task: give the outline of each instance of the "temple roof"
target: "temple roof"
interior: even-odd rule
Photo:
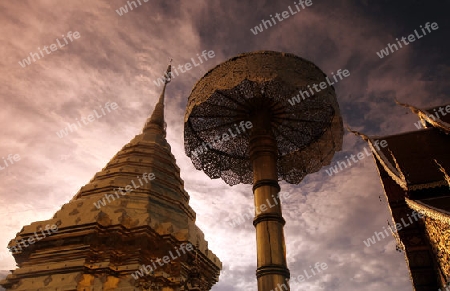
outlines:
[[[422,121],[425,128],[420,130],[387,136],[378,136],[370,137],[358,132],[352,131],[368,142],[373,152],[375,157],[393,180],[405,190],[417,190],[438,187],[448,185],[447,179],[450,166],[450,105],[446,105],[438,106],[427,109],[420,109],[410,105],[397,102],[399,104],[412,110]],[[379,145],[384,139],[388,145],[384,147]]]
[[[450,169],[450,136],[444,134],[439,130],[435,128],[428,128],[422,130],[387,136],[375,137],[369,137],[359,133],[369,144],[373,152],[375,157],[394,180],[399,185],[405,190],[416,190],[443,186],[448,185],[444,175],[440,170],[435,160],[439,161],[445,169]],[[379,145],[384,139],[388,145],[384,147]]]
[[[439,106],[426,109],[419,109],[415,107],[397,102],[397,103],[410,109],[421,119],[424,128],[415,131],[385,136],[368,136],[352,130],[367,142],[373,153],[395,226],[408,218],[412,210],[424,215],[423,224],[415,224],[409,228],[398,229],[396,236],[399,249],[404,251],[412,282],[415,290],[436,290],[440,287],[438,277],[442,279],[436,272],[436,263],[443,272],[449,271],[448,239],[450,220],[450,178],[448,174],[450,169],[450,119],[450,105]],[[436,260],[425,259],[432,257]]]

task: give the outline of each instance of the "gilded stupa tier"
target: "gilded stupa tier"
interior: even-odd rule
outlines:
[[[118,152],[104,168],[93,177],[89,183],[82,187],[72,200],[55,213],[52,219],[35,222],[24,227],[9,244],[18,266],[1,284],[8,290],[165,290],[209,290],[217,282],[222,265],[220,261],[209,249],[203,233],[195,224],[196,214],[189,204],[189,195],[184,189],[184,183],[180,176],[180,170],[165,138],[164,105],[165,87],[170,79],[166,79],[166,83],[152,115],[147,121],[141,134],[136,136]],[[58,227],[55,232],[26,247],[21,242],[44,232],[47,225]]]

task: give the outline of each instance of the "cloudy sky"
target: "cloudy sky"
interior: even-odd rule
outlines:
[[[255,35],[251,29],[291,6],[295,10],[294,1],[213,1],[199,0],[181,1],[141,0],[142,5],[127,12],[117,10],[128,3],[123,0],[70,1],[44,0],[30,1],[2,1],[0,23],[1,63],[0,120],[1,125],[0,163],[0,207],[0,270],[14,269],[15,263],[5,246],[23,226],[37,220],[48,219],[103,167],[121,147],[139,133],[161,90],[153,81],[163,73],[171,57],[175,66],[186,63],[205,50],[215,52],[215,57],[174,78],[167,89],[166,114],[169,141],[191,198],[191,205],[197,213],[197,223],[204,232],[210,248],[224,262],[219,283],[212,288],[216,291],[256,290],[255,277],[256,261],[254,228],[249,220],[238,226],[231,226],[228,221],[253,209],[251,185],[228,186],[222,180],[211,180],[202,172],[195,169],[183,150],[183,118],[188,96],[194,84],[207,70],[240,53],[259,50],[272,50],[292,53],[312,61],[327,74],[348,68],[351,75],[335,86],[344,124],[370,135],[385,135],[415,130],[415,117],[406,109],[395,105],[394,99],[421,107],[431,107],[449,102],[450,44],[449,0],[418,1],[410,0],[312,1],[312,5]],[[283,206],[288,263],[292,278],[300,275],[316,262],[327,264],[328,269],[304,282],[292,284],[292,290],[391,290],[404,291],[412,289],[403,253],[395,252],[395,241],[391,236],[367,248],[362,242],[385,227],[390,216],[373,160],[370,157],[330,177],[326,172],[328,167],[309,175],[299,186],[281,183],[282,191],[292,193]],[[343,150],[335,155],[332,165],[346,156],[363,151],[366,144],[351,133],[345,132]],[[422,37],[381,59],[377,53],[397,38],[408,37],[415,29]],[[61,138],[56,133],[95,111],[102,116]],[[435,21],[439,28],[424,35],[419,28]],[[118,108],[103,115],[100,110],[108,102],[117,102]],[[5,167],[8,155],[18,155],[13,163]],[[40,59],[36,56],[26,64],[23,60],[42,51]],[[69,40],[67,32],[79,32]]]

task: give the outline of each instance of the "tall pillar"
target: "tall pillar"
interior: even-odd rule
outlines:
[[[260,118],[253,118],[253,126],[250,139],[250,157],[253,169],[253,187],[255,210],[255,217],[253,223],[256,229],[257,253],[257,269],[256,274],[258,285],[258,291],[281,290],[289,290],[288,280],[290,276],[289,270],[287,267],[285,242],[283,229],[285,222],[282,216],[280,200],[278,196],[280,189],[277,179],[278,175],[277,170],[277,146],[276,141],[270,129],[267,119],[265,121],[263,114],[259,114]]]

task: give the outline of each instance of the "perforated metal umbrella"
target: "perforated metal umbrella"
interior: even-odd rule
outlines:
[[[184,136],[185,140],[185,151],[197,169],[202,170],[212,179],[221,178],[230,186],[240,183],[253,184],[255,207],[259,207],[270,199],[276,199],[277,205],[260,212],[254,219],[257,237],[258,259],[258,290],[271,290],[284,283],[289,277],[286,261],[283,227],[285,222],[281,214],[281,208],[277,194],[281,190],[277,181],[282,180],[297,185],[309,173],[317,171],[323,166],[329,164],[335,152],[341,149],[343,133],[342,121],[334,89],[327,81],[324,73],[311,62],[291,54],[269,51],[262,51],[242,54],[215,67],[202,77],[194,87],[189,97],[185,118]],[[323,89],[317,90],[320,83]]]

